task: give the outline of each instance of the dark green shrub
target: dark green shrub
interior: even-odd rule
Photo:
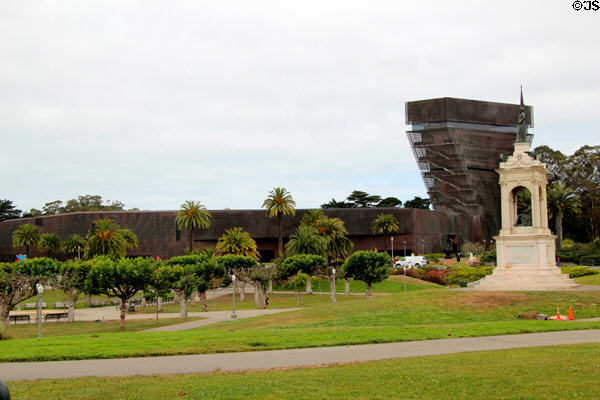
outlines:
[[[489,251],[483,254],[480,259],[480,263],[484,264],[485,263],[493,263],[495,264],[497,260],[496,252],[495,250],[493,251]]]
[[[462,281],[472,282],[479,280],[492,273],[494,267],[468,267],[460,267],[452,268],[448,277],[448,283],[458,285]]]
[[[586,267],[561,267],[562,274],[563,273],[568,274],[570,278],[572,278],[590,275],[594,275],[600,273],[600,272]]]

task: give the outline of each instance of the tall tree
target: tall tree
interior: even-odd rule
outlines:
[[[566,178],[565,171],[565,166],[568,158],[561,152],[544,145],[535,148],[533,152],[539,160],[546,164],[547,170],[547,182],[549,186],[557,183],[564,183]]]
[[[286,245],[286,254],[291,256],[301,254],[325,255],[327,246],[327,242],[325,238],[319,234],[319,231],[313,226],[299,226],[295,235],[291,235]]]
[[[354,190],[347,198],[348,201],[355,204],[357,208],[358,207],[363,208],[369,207],[373,207],[381,201],[381,197],[377,195],[370,195],[363,191]]]
[[[86,242],[84,238],[77,234],[71,234],[63,243],[63,251],[73,254],[77,254],[85,248]]]
[[[95,221],[87,236],[87,242],[85,248],[85,258],[92,258],[99,255],[108,256],[114,260],[125,257],[128,248],[133,247],[137,242],[137,237],[131,231],[122,229],[116,222],[109,218],[103,218]]]
[[[30,255],[30,247],[36,245],[39,239],[40,235],[38,228],[33,225],[29,224],[23,224],[14,231],[12,235],[12,242],[13,246],[25,246],[27,255]]]
[[[397,219],[391,214],[379,214],[372,224],[372,232],[376,234],[384,234],[384,249],[387,253],[388,246],[387,245],[388,240],[387,239],[391,234],[398,231],[399,225]]]
[[[295,208],[296,204],[291,195],[285,188],[277,187],[271,190],[261,206],[266,209],[266,213],[269,218],[277,217],[278,221],[279,234],[278,237],[278,255],[280,258],[283,254],[283,242],[282,221],[282,217],[286,215],[295,215]]]
[[[415,196],[414,199],[406,201],[403,208],[429,209],[430,209],[431,202],[430,199],[428,199],[422,198],[418,196]]]
[[[567,214],[574,214],[579,213],[581,205],[577,195],[569,188],[562,184],[554,184],[548,188],[547,198],[549,218],[554,218],[555,226],[555,233],[557,236],[557,248],[562,247],[563,235],[563,217]]]
[[[392,268],[390,266],[391,261],[390,256],[386,253],[380,253],[372,251],[359,251],[352,254],[346,261],[343,266],[343,272],[345,276],[349,276],[355,279],[366,282],[366,289],[365,296],[369,298],[372,294],[372,284],[380,282],[386,279],[391,273]]]
[[[258,264],[254,258],[234,255],[227,255],[217,258],[217,262],[222,265],[223,269],[229,273],[232,273],[243,282],[249,282],[253,284],[254,288],[254,298],[255,304],[259,309],[263,309],[267,307],[266,298],[266,286],[268,282],[274,278],[276,273],[275,269]]]
[[[353,203],[344,201],[344,200],[340,201],[336,201],[333,197],[332,200],[328,202],[321,205],[321,208],[325,209],[332,208],[354,208],[357,206]]]
[[[62,246],[62,242],[59,236],[55,233],[42,233],[38,241],[37,246],[40,251],[46,252],[47,256],[50,257],[52,253],[56,252],[60,250]]]
[[[22,211],[16,208],[13,204],[11,200],[5,199],[0,199],[0,221],[19,218]]]
[[[567,183],[578,196],[581,204],[581,212],[579,215],[579,229],[587,234],[585,239],[591,241],[600,236],[600,146],[588,146],[586,145],[577,150],[574,154],[568,157],[566,165],[568,179]]]
[[[376,204],[376,207],[380,208],[381,207],[401,207],[403,202],[399,199],[395,197],[386,197]]]
[[[187,317],[187,310],[183,311],[181,307],[183,307],[182,298],[186,301],[194,291],[198,291],[199,293],[203,311],[207,312],[206,291],[209,289],[211,280],[217,277],[223,276],[224,272],[223,268],[217,263],[215,258],[204,254],[194,254],[174,257],[165,262],[165,267],[176,266],[182,267],[182,269],[177,271],[172,271],[172,287],[180,300],[180,313],[183,318]]]
[[[75,305],[80,295],[85,292],[85,281],[91,268],[92,264],[90,261],[84,261],[78,260],[74,261],[70,260],[61,264],[57,277],[53,283],[53,287],[63,290],[67,296],[68,300],[68,318],[69,322],[74,322]]]
[[[189,248],[193,251],[194,233],[195,229],[199,229],[206,230],[210,228],[211,224],[211,214],[206,209],[206,207],[199,202],[190,200],[186,200],[181,206],[176,218],[176,224],[180,230],[189,230],[190,234],[190,243]]]
[[[126,259],[124,258],[114,261],[107,257],[101,257],[94,260],[84,284],[85,290],[91,294],[104,294],[110,297],[115,297],[121,299],[120,316],[120,328],[124,330],[124,325],[127,308],[127,301],[140,291],[144,289],[152,280],[155,263],[155,259],[138,257],[134,259]]]
[[[8,327],[9,317],[10,311],[19,303],[37,294],[36,284],[41,283],[45,284],[58,270],[59,263],[54,260],[46,258],[37,258],[13,263],[0,263],[0,319],[2,322],[2,328],[0,331],[0,339],[5,335]]]
[[[259,255],[256,243],[252,237],[240,227],[234,227],[226,230],[219,239],[216,246],[216,256],[229,255],[234,255],[251,257],[255,259],[259,259]]]

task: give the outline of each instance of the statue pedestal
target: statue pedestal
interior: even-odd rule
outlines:
[[[546,187],[546,169],[544,164],[531,155],[529,142],[515,142],[514,153],[501,163],[497,171],[500,177],[501,195],[502,228],[496,237],[497,265],[492,274],[479,281],[471,283],[469,287],[478,290],[561,290],[574,288],[579,286],[555,265],[555,237],[548,228]],[[526,196],[521,197],[521,191],[525,192]]]
[[[512,234],[506,236],[500,235],[495,237],[497,249],[497,266],[491,275],[469,285],[476,290],[496,291],[517,290],[560,290],[576,288],[578,285],[558,268],[555,264],[554,256],[555,252],[555,236],[548,234]]]

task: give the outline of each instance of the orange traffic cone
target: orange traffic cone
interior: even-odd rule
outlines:
[[[557,311],[556,320],[563,320],[563,318],[561,318],[559,306],[557,304]]]
[[[568,318],[569,320],[573,320],[575,319],[573,313],[572,308],[573,307],[569,306]]]

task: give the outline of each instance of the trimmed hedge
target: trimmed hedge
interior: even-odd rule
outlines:
[[[452,268],[448,277],[448,283],[457,285],[462,281],[472,282],[479,280],[492,273],[494,267],[460,267]]]
[[[580,277],[582,276],[598,274],[599,272],[586,267],[561,267],[562,274],[563,273],[569,274],[570,279],[571,278]]]

